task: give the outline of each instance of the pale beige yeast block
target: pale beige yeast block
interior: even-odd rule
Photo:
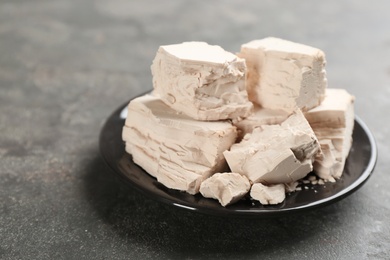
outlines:
[[[153,78],[154,93],[160,96],[162,101],[177,111],[197,120],[222,120],[248,116],[251,112],[253,105],[249,102],[245,86],[245,81],[246,65],[244,60],[216,45],[210,45],[204,42],[183,42],[185,43],[160,46],[157,52],[151,67]]]
[[[305,45],[276,38],[270,37],[259,40],[255,40],[242,45],[241,50],[237,55],[246,60],[248,71],[246,75],[246,85],[250,100],[266,108],[277,109],[282,109],[291,112],[297,107],[305,111],[315,107],[320,104],[324,97],[324,93],[327,86],[327,81],[325,67],[325,54],[319,49]]]
[[[236,140],[237,134],[236,128],[228,121],[209,122],[205,121],[197,121],[183,114],[179,114],[168,106],[157,97],[147,95],[132,100],[128,106],[128,113],[122,133],[122,138],[126,144],[126,151],[132,155],[134,161],[163,184],[169,188],[181,190],[194,194],[199,191],[200,183],[215,172],[225,170],[226,164],[223,154]]]
[[[312,163],[317,155],[320,151],[320,147],[317,138],[299,108],[287,119],[280,125],[266,125],[261,127],[255,128],[251,134],[247,134],[241,142],[233,145],[229,150],[223,153],[232,171],[245,175],[248,179],[254,183],[260,182],[266,184],[290,183],[302,178],[308,174],[312,169]]]
[[[354,97],[345,90],[328,88],[326,91],[325,100],[317,107],[312,109],[305,113],[305,116],[313,129],[320,142],[323,152],[323,156],[317,158],[314,164],[314,170],[319,177],[331,180],[334,178],[340,178],[343,172],[344,166],[352,144],[352,136],[354,125]]]

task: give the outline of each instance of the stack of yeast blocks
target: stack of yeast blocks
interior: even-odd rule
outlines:
[[[236,127],[232,125],[228,119],[248,116],[251,112],[253,105],[248,99],[245,84],[246,65],[244,60],[218,46],[212,46],[202,42],[187,42],[180,44],[161,46],[158,51],[151,67],[154,87],[153,96],[145,96],[134,99],[129,103],[127,120],[123,129],[123,139],[126,143],[126,151],[132,155],[134,161],[160,182],[169,188],[185,191],[191,194],[199,193],[200,183],[216,172],[227,171],[227,165],[222,153],[231,147],[237,139]]]
[[[354,120],[353,109],[353,97],[343,90],[327,89],[324,53],[315,48],[275,38],[267,38],[242,45],[240,53],[236,55],[203,42],[188,42],[160,47],[151,67],[154,87],[152,94],[133,99],[128,106],[128,114],[122,135],[126,145],[126,151],[132,155],[134,161],[167,187],[195,194],[199,192],[205,197],[217,199],[223,206],[231,204],[248,195],[264,204],[277,204],[284,200],[287,187],[314,170],[322,179],[331,180],[340,177],[350,148]]]

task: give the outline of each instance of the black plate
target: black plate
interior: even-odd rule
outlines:
[[[124,143],[121,138],[121,133],[127,113],[127,103],[120,106],[107,120],[100,134],[100,151],[102,156],[107,164],[121,179],[132,187],[149,196],[159,201],[175,206],[203,213],[227,216],[238,216],[271,217],[294,213],[315,208],[333,203],[349,195],[361,187],[373,172],[377,158],[377,149],[375,141],[372,134],[362,120],[355,116],[355,127],[353,133],[353,144],[341,178],[334,183],[327,183],[324,185],[317,185],[287,195],[283,203],[273,206],[262,206],[260,203],[249,200],[242,200],[232,205],[223,208],[216,200],[204,198],[199,194],[193,195],[167,188],[160,183],[132,161],[131,155],[127,154],[124,149]]]

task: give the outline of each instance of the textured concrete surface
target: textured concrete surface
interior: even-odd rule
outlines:
[[[390,259],[390,150],[389,131],[390,66],[389,1],[248,1],[150,1],[102,0],[68,1],[52,0],[20,1],[2,0],[0,7],[0,259],[291,259]],[[130,98],[151,88],[150,64],[159,45],[190,40],[201,40],[220,45],[229,51],[238,51],[241,43],[267,36],[276,36],[319,47],[327,53],[329,86],[345,88],[356,96],[356,112],[372,130],[378,142],[379,156],[375,174],[360,190],[338,203],[303,215],[263,220],[228,219],[195,214],[158,203],[145,197],[116,180],[101,160],[98,149],[98,135],[104,121],[115,108]]]

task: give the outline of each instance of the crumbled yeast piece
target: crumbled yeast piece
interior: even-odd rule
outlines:
[[[246,84],[250,100],[266,108],[277,109],[281,109],[292,112],[297,107],[305,111],[315,107],[320,104],[324,97],[324,92],[327,85],[325,66],[325,55],[321,50],[308,46],[276,38],[269,37],[264,39],[252,41],[241,46],[241,51],[237,55],[245,59],[247,65],[248,71],[246,75]]]
[[[285,185],[285,189],[286,193],[297,191],[296,190],[299,184],[297,181],[293,181],[295,182],[287,183],[283,184]]]
[[[354,97],[345,90],[343,89],[335,89],[327,88],[325,98],[321,105],[305,113],[306,118],[313,129],[320,143],[323,155],[316,158],[314,165],[314,172],[320,177],[329,181],[334,181],[334,178],[340,178],[343,172],[346,159],[348,156],[352,143],[352,135],[354,124]]]
[[[217,173],[213,175],[201,183],[200,192],[204,197],[209,198],[217,199],[222,206],[226,206],[235,202],[239,200],[245,196],[248,192],[251,186],[249,181],[246,177],[241,175],[237,173],[225,172],[227,173]]]
[[[260,183],[256,183],[254,184],[253,184],[250,192],[250,196],[254,199],[260,201],[260,203],[264,205],[273,204],[278,204],[284,201],[285,197],[285,188],[283,184],[279,184],[267,186]]]
[[[280,125],[268,125],[253,129],[252,134],[247,134],[241,142],[233,145],[229,150],[223,153],[230,168],[234,172],[247,176],[250,181],[254,183],[260,182],[266,184],[290,183],[302,178],[312,171],[312,163],[320,148],[316,137],[314,133],[299,108],[286,120]]]
[[[164,103],[157,97],[147,95],[132,100],[128,106],[128,115],[123,128],[122,137],[126,144],[126,151],[132,155],[134,162],[143,168],[160,182],[169,188],[185,191],[191,194],[197,193],[202,181],[217,171],[224,171],[226,167],[226,162],[223,156],[222,152],[228,149],[235,142],[237,135],[236,128],[226,121],[215,122],[197,121],[183,114],[179,114]]]
[[[248,116],[251,112],[253,105],[249,102],[245,86],[245,81],[246,65],[244,60],[231,53],[224,50],[219,46],[209,45],[204,42],[183,42],[185,43],[161,46],[158,50],[155,58],[151,67],[153,79],[154,92],[159,95],[164,102],[177,111],[185,114],[197,120],[217,120],[230,119]]]

